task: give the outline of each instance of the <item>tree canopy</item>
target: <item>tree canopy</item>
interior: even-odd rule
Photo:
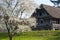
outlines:
[[[60,7],[60,0],[50,0],[54,5],[58,7],[59,5]]]

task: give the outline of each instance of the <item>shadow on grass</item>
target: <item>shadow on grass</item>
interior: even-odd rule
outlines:
[[[60,32],[57,32],[55,36],[56,36],[56,38],[52,40],[60,40]]]
[[[57,32],[52,36],[47,39],[49,40],[60,40],[60,31]]]
[[[0,33],[0,40],[3,39],[4,39],[8,38],[8,34],[6,33]]]

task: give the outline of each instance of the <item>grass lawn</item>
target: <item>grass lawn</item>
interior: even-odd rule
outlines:
[[[53,31],[49,31],[45,30],[47,31],[37,31],[25,32],[18,35],[16,34],[14,37],[13,35],[13,40],[60,40],[60,30]],[[8,37],[7,33],[0,33],[0,40],[8,40]]]

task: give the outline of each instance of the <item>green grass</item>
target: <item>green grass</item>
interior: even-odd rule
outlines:
[[[47,31],[37,31],[25,32],[18,35],[16,34],[14,37],[13,35],[13,40],[60,40],[60,30],[54,31],[49,31],[45,30]],[[8,37],[7,33],[0,33],[0,40],[8,40],[9,37]]]

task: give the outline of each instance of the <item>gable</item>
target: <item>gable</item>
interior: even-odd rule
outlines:
[[[36,13],[35,11],[32,15],[32,17],[35,17],[38,16],[36,17],[40,16],[38,17],[44,16],[48,16],[49,14],[43,9],[36,9]]]
[[[46,5],[40,5],[40,8],[36,8],[35,12],[31,15],[31,17],[42,16],[40,15],[44,16],[48,16],[49,15],[51,17],[56,18],[60,18],[60,8],[58,8]]]

